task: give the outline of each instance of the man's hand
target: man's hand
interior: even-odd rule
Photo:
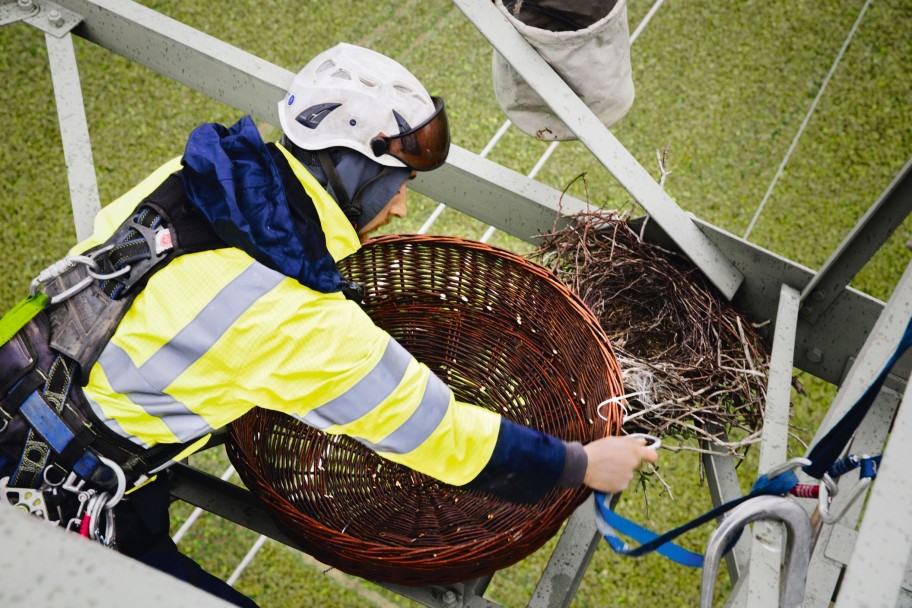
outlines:
[[[640,469],[642,461],[653,463],[657,461],[658,455],[654,449],[646,447],[646,442],[643,438],[623,437],[606,437],[583,446],[589,459],[584,481],[585,485],[598,491],[615,494],[625,490],[632,479],[635,471]]]

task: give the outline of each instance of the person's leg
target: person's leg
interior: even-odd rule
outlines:
[[[177,578],[242,608],[258,608],[255,603],[220,579],[202,569],[195,561],[179,552],[169,533],[170,522],[168,512],[170,500],[167,484],[162,480],[152,483],[136,491],[116,507],[116,542],[118,551],[147,565]]]
[[[225,582],[202,569],[195,561],[180,553],[170,537],[165,537],[143,554],[134,558],[149,566],[173,576],[239,607],[246,608],[257,608],[257,604]]]

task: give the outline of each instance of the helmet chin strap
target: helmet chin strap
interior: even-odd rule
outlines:
[[[317,151],[317,156],[328,181],[337,197],[337,203],[356,229],[362,227],[357,224],[363,213],[362,197],[372,184],[379,182],[394,173],[398,169],[391,167],[384,167],[380,173],[360,184],[353,197],[349,197],[335,164],[328,151]],[[369,219],[364,222],[365,226],[370,220]]]
[[[379,213],[388,201],[383,201],[383,205],[378,208],[374,205],[371,205],[369,200],[367,210],[362,202],[362,197],[372,185],[386,178],[395,172],[398,169],[391,167],[384,167],[379,174],[362,183],[355,194],[352,201],[352,207],[358,209],[359,213],[359,217],[365,213],[376,209],[376,213],[373,213],[363,224],[365,225]]]
[[[316,153],[322,169],[336,196],[337,203],[343,211],[348,219],[354,224],[361,215],[361,211],[360,204],[356,197],[354,202],[350,199],[335,165],[332,160],[330,154],[327,150],[322,150]]]

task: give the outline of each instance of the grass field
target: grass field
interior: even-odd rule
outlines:
[[[786,0],[720,2],[667,0],[631,49],[637,98],[632,110],[611,132],[656,176],[655,150],[670,145],[668,191],[684,209],[734,234],[743,235],[865,2],[861,0]],[[912,5],[906,0],[881,0],[870,5],[753,230],[750,241],[816,269],[912,155]],[[495,103],[490,76],[491,48],[453,5],[443,0],[386,0],[185,2],[173,1],[144,4],[292,71],[316,53],[342,40],[368,46],[402,61],[435,93],[446,97],[455,144],[478,153],[505,119]],[[31,277],[65,253],[75,239],[43,33],[22,23],[0,27],[0,115],[5,132],[0,150],[0,272],[0,307],[7,309],[25,294]],[[79,39],[75,40],[101,198],[110,201],[169,158],[181,154],[187,133],[200,122],[234,123],[240,113]],[[264,606],[395,606],[411,604],[370,584],[324,568],[270,540],[236,585]],[[662,558],[620,559],[601,546],[582,583],[573,606],[694,606],[699,600],[699,573],[666,563]],[[663,452],[660,471],[674,488],[674,500],[652,486],[647,517],[641,491],[628,491],[620,507],[655,529],[667,529],[704,511],[710,504],[693,455]],[[608,208],[631,209],[629,197],[579,143],[562,143],[536,179],[561,190],[584,172],[591,202]],[[257,535],[205,515],[180,545],[213,573],[227,579]],[[907,221],[853,282],[853,286],[885,300],[909,260]],[[506,606],[525,605],[547,558],[548,547],[494,577],[488,597]],[[528,172],[548,146],[511,129],[488,158],[523,173]],[[793,395],[793,420],[797,434],[807,437],[834,392],[832,387],[802,376],[810,396]],[[479,238],[486,226],[448,209],[431,232]],[[412,194],[408,219],[389,228],[401,232],[417,231],[437,203]],[[654,4],[652,0],[629,0],[631,32]],[[206,453],[194,462],[220,475],[227,462],[221,454]],[[523,252],[526,244],[498,233],[492,243]],[[699,551],[710,530],[692,534],[684,544]],[[191,511],[187,504],[173,508],[175,530]],[[749,457],[742,476],[748,483],[756,465]],[[586,197],[580,181],[569,192]],[[720,580],[716,597],[728,586]]]

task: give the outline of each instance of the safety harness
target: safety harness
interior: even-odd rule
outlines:
[[[264,265],[319,292],[341,292],[346,298],[360,302],[364,295],[363,287],[342,277],[328,248],[321,220],[313,199],[296,176],[284,151],[274,144],[266,144],[248,115],[229,128],[210,122],[195,129],[188,139],[179,170],[169,176],[143,200],[105,242],[79,255],[68,256],[44,270],[31,284],[29,296],[0,320],[0,497],[50,521],[76,528],[108,545],[113,544],[113,508],[127,492],[143,484],[172,461],[203,446],[208,435],[186,444],[161,444],[145,449],[110,429],[94,414],[81,389],[88,381],[88,374],[133,302],[153,275],[179,255],[236,246]]]
[[[29,296],[0,321],[0,473],[0,498],[44,519],[72,528],[109,546],[114,542],[113,508],[130,489],[141,485],[189,446],[185,444],[160,444],[145,450],[108,429],[92,412],[81,390],[92,367],[135,298],[153,274],[179,255],[226,247],[202,215],[187,200],[179,173],[170,175],[104,243],[78,256],[69,256],[45,269],[32,283]]]

